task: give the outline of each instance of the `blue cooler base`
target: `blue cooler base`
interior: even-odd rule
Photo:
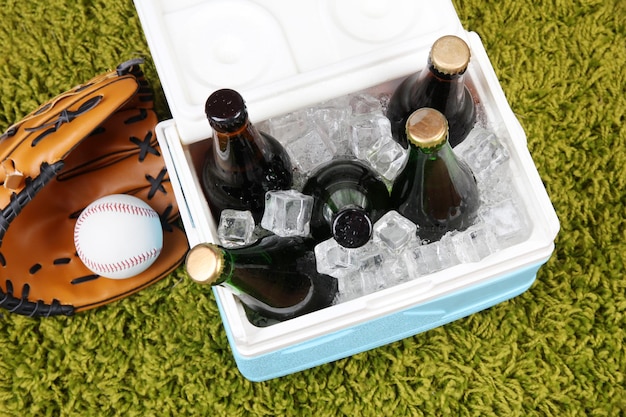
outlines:
[[[538,270],[546,261],[519,270],[502,277],[492,279],[487,282],[418,305],[411,308],[298,344],[274,352],[252,357],[242,356],[233,348],[233,354],[240,372],[249,380],[258,382],[287,375],[340,359],[400,340],[423,332],[467,316],[490,307],[514,297],[526,291],[534,281]],[[231,347],[235,346],[233,342],[233,337],[225,320],[226,331]],[[222,314],[222,307],[218,299],[218,306]]]

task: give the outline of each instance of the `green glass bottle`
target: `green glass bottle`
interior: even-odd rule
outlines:
[[[332,160],[317,168],[312,174],[303,187],[302,192],[314,198],[310,227],[312,235],[318,242],[333,237],[342,246],[352,248],[363,246],[370,239],[374,223],[390,208],[389,192],[384,182],[373,170],[359,160],[345,159]]]
[[[406,78],[395,90],[388,105],[387,116],[390,120],[392,125],[392,132],[394,139],[407,149],[408,143],[405,130],[407,118],[416,110],[423,107],[435,108],[445,115],[449,123],[449,136],[448,141],[453,148],[464,140],[476,122],[476,110],[473,96],[465,83],[464,76],[470,61],[470,50],[467,44],[461,38],[451,35],[446,35],[434,42],[429,55],[427,67],[423,70]]]
[[[247,247],[228,249],[211,244],[200,244],[191,249],[186,260],[186,269],[191,279],[202,284],[221,285],[230,289],[246,307],[268,318],[280,321],[286,320],[330,306],[336,297],[338,285],[335,278],[317,272],[313,240],[300,237],[281,237],[270,235]]]
[[[447,120],[440,111],[430,108],[423,108],[414,112],[409,118],[406,125],[407,136],[409,140],[409,153],[407,163],[392,185],[391,197],[392,205],[401,214],[418,225],[418,236],[427,241],[433,242],[438,240],[447,232],[453,230],[464,230],[474,222],[479,205],[479,194],[475,178],[469,167],[462,161],[457,158],[447,140],[448,132]]]
[[[223,209],[249,210],[257,223],[262,218],[266,192],[272,190],[289,189],[293,182],[291,161],[285,149],[275,138],[258,130],[249,120],[245,102],[239,93],[230,89],[222,89],[214,92],[206,101],[205,112],[213,131],[202,172],[202,185],[213,216],[217,222]]]

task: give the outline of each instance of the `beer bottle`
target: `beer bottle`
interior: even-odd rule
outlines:
[[[269,190],[290,189],[292,182],[292,169],[289,157],[282,145],[274,138],[267,134],[259,131],[249,120],[245,102],[239,93],[230,89],[220,89],[210,95],[206,102],[205,111],[209,123],[213,131],[202,172],[202,183],[206,198],[215,220],[219,220],[221,211],[226,208],[251,211],[256,223],[262,218],[264,208],[265,194]]]
[[[470,60],[470,50],[468,46],[461,38],[451,35],[440,37],[432,46],[426,67],[422,71],[406,78],[395,90],[388,105],[387,116],[391,120],[393,138],[407,149],[408,143],[405,130],[407,118],[416,110],[423,107],[429,107],[441,111],[446,117],[449,124],[449,137],[448,141],[453,148],[463,141],[476,122],[476,113],[474,100],[464,81],[464,75]]]
[[[353,248],[359,247],[368,242],[371,236],[373,225],[390,207],[389,194],[387,187],[380,177],[370,168],[359,160],[343,159],[332,160],[317,168],[312,174],[303,187],[302,192],[314,198],[310,227],[313,238],[319,241],[334,237],[337,242],[344,247]]]
[[[240,299],[244,306],[267,318],[283,321],[330,306],[337,295],[337,279],[317,272],[313,240],[300,237],[279,237],[275,235],[269,235],[247,247],[228,249],[211,244],[200,244],[191,249],[186,258],[186,269],[191,279],[201,284],[220,285],[230,289]]]
[[[474,220],[479,206],[478,188],[473,174],[470,169],[464,162],[457,159],[447,140],[448,128],[446,119],[439,111],[429,108],[423,108],[414,112],[408,119],[406,129],[409,142],[409,153],[407,163],[392,185],[391,198],[392,204],[399,213],[411,220],[418,226],[417,234],[420,238],[431,242],[439,240],[444,234],[451,230],[462,230],[470,226]]]

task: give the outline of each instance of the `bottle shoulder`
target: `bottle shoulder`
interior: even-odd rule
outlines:
[[[315,193],[316,190],[326,190],[344,188],[362,189],[379,188],[385,188],[384,183],[378,174],[376,173],[363,162],[356,159],[335,159],[318,168],[317,170],[313,172],[303,187],[303,194]]]

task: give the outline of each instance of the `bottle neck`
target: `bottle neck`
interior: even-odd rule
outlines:
[[[239,129],[229,132],[220,132],[214,129],[213,140],[213,150],[211,151],[214,169],[222,170],[227,177],[236,171],[252,170],[259,169],[265,157],[269,144],[263,134],[256,129],[251,123],[247,123]]]
[[[453,73],[444,73],[438,70],[429,58],[427,65],[428,71],[435,77],[441,81],[446,81],[450,82],[455,81],[463,81],[463,78],[466,71],[466,68],[461,71]]]
[[[226,251],[220,249],[222,252],[222,261],[220,269],[216,275],[215,280],[210,284],[214,285],[218,285],[226,283],[229,283],[234,273],[234,262],[232,256]]]
[[[267,313],[271,311],[277,312],[281,309],[295,307],[305,302],[311,296],[312,282],[305,265],[311,251],[308,244],[302,239],[281,238],[270,236],[248,247],[228,250],[224,250],[224,266],[219,278],[215,283],[227,287],[242,299],[247,305],[259,307]]]
[[[323,214],[329,225],[332,221],[333,217],[337,216],[343,209],[354,208],[358,208],[363,211],[367,210],[369,206],[368,196],[362,191],[357,188],[358,184],[354,184],[352,188],[341,188],[336,190],[328,195],[323,207]]]
[[[410,154],[415,157],[427,160],[442,160],[447,163],[457,164],[457,159],[447,139],[442,143],[440,145],[428,148],[418,146],[413,143],[410,147]]]
[[[433,107],[445,113],[447,105],[452,105],[457,106],[461,105],[464,100],[465,96],[464,73],[450,74],[444,74],[440,72],[429,62],[428,66],[421,73],[420,80],[416,83],[417,91],[413,91],[412,96],[418,103],[416,104],[421,105],[420,101],[425,100],[428,107]]]
[[[473,176],[471,172],[465,163],[457,158],[448,141],[439,146],[431,148],[421,148],[411,144],[409,156],[411,163],[415,168],[415,172],[420,176],[419,182],[427,182],[427,177],[440,178],[436,181],[451,181],[455,182],[457,178],[462,178],[468,175]]]
[[[386,184],[367,166],[358,160],[344,159],[337,159],[323,166],[311,176],[304,186],[302,192],[313,197],[314,201],[311,223],[311,234],[315,239],[322,240],[332,237],[333,233],[332,227],[334,218],[343,208],[357,208],[368,215],[373,223],[389,209],[389,194]]]
[[[214,144],[219,151],[226,154],[231,148],[232,141],[238,141],[244,143],[254,148],[260,148],[265,141],[265,139],[262,134],[258,131],[254,125],[248,121],[239,127],[227,131],[219,130],[214,128],[213,131]]]

